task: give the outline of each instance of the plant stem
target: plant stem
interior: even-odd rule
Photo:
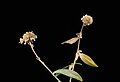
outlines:
[[[82,32],[84,25],[85,24],[83,24],[79,33],[79,37],[80,36],[78,41],[78,45],[77,50],[78,51],[80,46],[80,42],[81,38],[80,37],[82,36]]]
[[[83,24],[79,33],[79,37],[77,49],[74,61],[72,67],[71,71],[72,70],[73,71],[77,60],[78,58],[78,54],[77,54],[79,50],[81,37],[82,36],[82,32],[84,25],[85,24]],[[69,82],[71,82],[72,78],[70,78]]]
[[[35,55],[37,60],[47,69],[58,82],[61,82],[52,72],[48,67],[40,58],[40,56],[39,58],[33,47],[33,44],[29,43],[30,46],[32,50]]]

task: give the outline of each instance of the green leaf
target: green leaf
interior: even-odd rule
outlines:
[[[82,53],[79,53],[80,55],[81,60],[86,64],[93,67],[98,67],[98,65],[90,58],[91,57]]]
[[[80,81],[83,81],[82,77],[76,72],[68,69],[59,69],[55,71],[54,70],[53,74],[62,74],[71,78],[73,78]]]
[[[68,65],[64,67],[61,69],[65,69],[69,67],[71,65]],[[77,65],[82,65],[82,63],[74,63]],[[54,75],[59,76],[61,74],[56,74]],[[72,62],[71,64],[73,64]]]

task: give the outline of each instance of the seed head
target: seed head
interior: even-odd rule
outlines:
[[[93,18],[89,15],[86,14],[86,15],[81,18],[82,21],[85,26],[88,26],[93,23]]]
[[[20,42],[18,43],[23,44],[23,43],[26,44],[29,43],[27,44],[33,43],[33,40],[34,42],[37,37],[37,35],[36,35],[32,32],[25,32],[27,33],[23,34],[22,38],[20,38]]]

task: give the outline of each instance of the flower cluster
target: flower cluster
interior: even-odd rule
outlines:
[[[90,16],[86,14],[86,15],[81,18],[82,22],[83,22],[84,26],[88,26],[93,23],[93,18]]]
[[[32,32],[25,32],[27,33],[23,34],[22,38],[20,38],[20,42],[18,43],[24,44],[22,43],[26,44],[29,43],[27,44],[33,43],[33,40],[34,42],[37,37],[37,35],[36,35]]]

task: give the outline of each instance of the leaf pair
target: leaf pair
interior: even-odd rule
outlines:
[[[62,74],[71,78],[73,78],[80,81],[83,81],[82,77],[76,72],[69,69],[66,69],[62,68],[64,69],[59,69],[53,72],[53,74],[55,74],[57,76],[61,74]],[[80,53],[77,53],[83,62],[88,65],[94,67],[98,67],[98,66],[88,55],[78,52]]]
[[[83,81],[82,77],[76,72],[72,70],[70,70],[71,68],[70,66],[69,69],[59,69],[53,72],[53,74],[56,74],[56,76],[62,74],[67,76],[71,78],[73,78],[80,81]],[[81,60],[86,64],[93,67],[98,67],[98,65],[93,61],[91,57],[81,52],[83,51],[79,50],[78,50],[76,54],[77,58],[76,56],[76,60],[77,60],[79,56]],[[76,42],[81,38],[82,38],[82,33],[81,32],[76,34],[78,36],[73,38],[72,38],[66,41],[65,41],[62,43],[60,44],[69,43],[67,44],[72,44]],[[72,66],[72,65],[71,64],[71,66]]]
[[[80,57],[83,62],[88,65],[94,67],[98,67],[98,65],[91,59],[92,58],[87,55],[80,52],[82,51],[80,49],[77,53]],[[82,33],[80,32],[81,33],[76,33],[77,37],[72,38],[66,41],[65,41],[62,43],[60,44],[69,43],[67,44],[72,44],[78,41],[80,37],[81,39],[82,37]]]

